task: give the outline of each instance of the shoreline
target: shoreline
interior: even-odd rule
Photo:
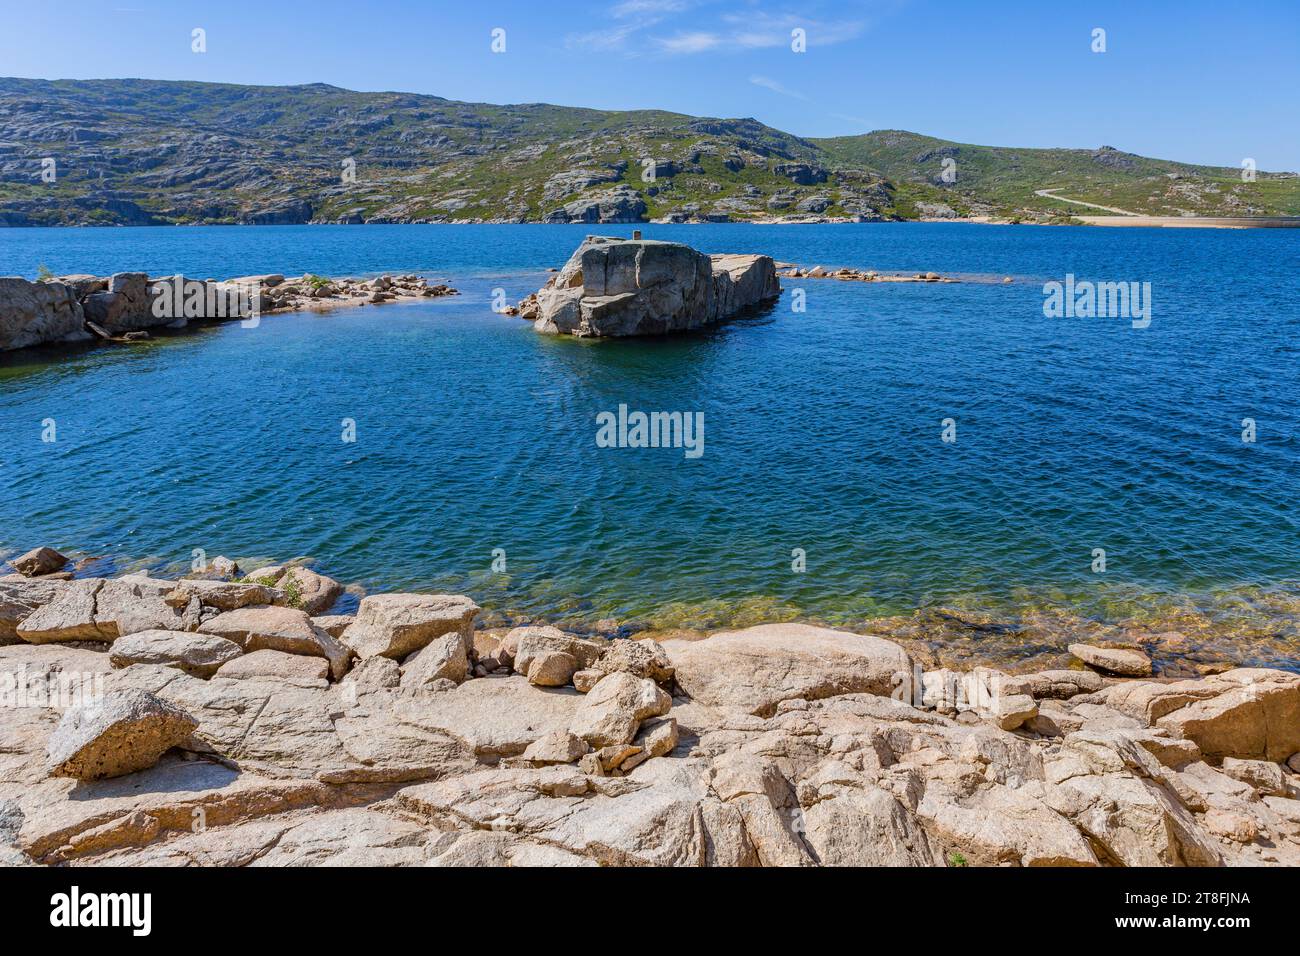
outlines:
[[[1253,229],[1260,228],[1300,228],[1300,216],[1204,217],[1159,216],[1133,214],[1109,216],[1076,215],[1065,221],[1007,218],[986,216],[920,217],[895,219],[809,216],[714,220],[694,219],[679,220],[657,219],[554,223],[541,220],[475,219],[466,220],[357,222],[311,221],[292,223],[240,223],[220,222],[188,223],[42,224],[18,225],[0,222],[0,229],[96,229],[171,228],[179,229],[212,227],[237,228],[297,227],[420,226],[491,226],[504,225],[581,227],[670,225],[693,226],[734,225],[854,225],[869,226],[916,223],[1074,227],[1083,226],[1125,228],[1137,227]]]
[[[1182,679],[1213,675],[1231,667],[1269,667],[1300,674],[1300,647],[1285,636],[1300,620],[1300,592],[1295,581],[1279,581],[1263,587],[1268,611],[1243,612],[1243,599],[1260,594],[1261,585],[1246,584],[1203,591],[1162,591],[1129,595],[1113,613],[1066,598],[1049,601],[1031,594],[1017,599],[991,595],[979,602],[955,598],[867,615],[820,612],[783,603],[779,597],[753,596],[690,605],[673,600],[645,612],[623,611],[605,605],[574,615],[545,605],[523,606],[489,587],[475,586],[469,573],[437,581],[436,586],[469,595],[483,606],[476,626],[495,635],[519,626],[554,626],[574,634],[603,639],[703,640],[713,633],[752,626],[794,624],[871,634],[897,642],[926,667],[995,667],[1014,674],[1071,666],[1068,644],[1082,640],[1119,644],[1139,649],[1151,659],[1157,679]],[[163,563],[81,555],[74,549],[58,576],[75,580],[130,576],[181,578],[189,575],[184,563]],[[317,613],[351,615],[366,596],[403,588],[402,583],[378,587],[341,577],[334,599]],[[239,565],[286,564],[324,577],[328,563],[300,556],[284,563],[260,558],[238,558]],[[13,554],[0,561],[0,582],[13,579]],[[576,591],[560,603],[586,602]]]
[[[481,628],[479,604],[459,594],[389,593],[365,596],[353,615],[330,614],[342,585],[298,565],[243,568],[215,557],[195,576],[171,580],[144,574],[62,580],[66,557],[44,547],[14,559],[22,573],[0,578],[0,748],[6,755],[0,861],[12,865],[296,865],[326,862],[381,865],[935,866],[1300,866],[1300,674],[1242,667],[1189,679],[1156,677],[1141,650],[1088,640],[1071,644],[1071,666],[1024,673],[928,665],[889,637],[796,624],[767,624],[685,640],[594,639],[546,625]]]

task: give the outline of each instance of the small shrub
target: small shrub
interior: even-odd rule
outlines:
[[[288,606],[297,609],[302,609],[303,603],[301,585],[292,569],[288,570],[280,581],[280,588],[284,591]]]

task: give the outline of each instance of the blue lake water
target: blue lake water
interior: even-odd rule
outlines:
[[[468,592],[487,608],[568,620],[623,619],[694,628],[795,618],[843,624],[937,606],[1017,611],[1056,606],[1102,621],[1192,610],[1214,615],[1245,607],[1274,611],[1272,663],[1299,662],[1300,504],[1299,234],[1291,230],[1226,231],[916,224],[643,226],[646,237],[684,241],[708,252],[762,252],[792,263],[964,275],[974,280],[948,286],[788,280],[776,305],[713,331],[660,340],[574,341],[538,336],[527,323],[491,311],[493,289],[514,301],[538,287],[587,232],[629,236],[632,227],[485,226],[237,227],[0,230],[0,274],[143,271],[217,277],[269,272],[345,275],[416,271],[462,289],[459,298],[263,319],[260,327],[212,326],[135,345],[0,358],[0,552],[47,544],[106,559],[99,566],[184,570],[195,547],[241,559],[312,557],[321,571],[372,590],[445,588]],[[1152,283],[1152,324],[1135,330],[1127,318],[1045,318],[1043,282],[1077,278]],[[704,452],[597,447],[596,415],[619,408],[704,413]],[[944,418],[956,420],[957,442],[940,441]],[[42,420],[55,419],[58,441],[42,442]],[[341,441],[343,419],[356,420],[356,442]],[[1256,421],[1257,441],[1242,442],[1244,418]],[[506,573],[492,571],[493,549],[505,550]],[[806,572],[792,571],[792,550],[806,553]],[[805,289],[806,311],[793,311],[793,289]]]

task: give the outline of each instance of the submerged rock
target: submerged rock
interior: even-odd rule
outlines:
[[[1152,675],[1152,661],[1146,654],[1135,648],[1103,647],[1077,643],[1069,645],[1069,652],[1084,663],[1101,671],[1118,675],[1139,677]]]
[[[588,236],[557,275],[536,295],[536,301],[523,305],[522,314],[534,319],[537,332],[596,337],[655,335],[710,326],[781,294],[772,258],[759,255],[727,255],[711,257],[678,243]]]

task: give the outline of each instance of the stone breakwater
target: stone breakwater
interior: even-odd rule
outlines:
[[[781,290],[772,258],[760,255],[705,255],[683,244],[646,240],[588,236],[557,274],[551,277],[543,288],[520,303],[514,313],[532,321],[538,332],[586,337],[614,337],[655,335],[707,327],[779,297]]]
[[[151,279],[146,273],[124,272],[110,276],[72,275],[34,281],[18,277],[0,277],[0,351],[58,343],[73,343],[98,339],[126,342],[149,338],[149,329],[183,327],[192,321],[246,321],[268,314],[306,308],[317,309],[457,294],[456,290],[441,284],[432,285],[417,275],[384,275],[370,280],[330,279],[310,274],[293,278],[277,274],[239,277],[222,281],[189,278],[179,275]]]
[[[789,278],[833,279],[843,281],[957,283],[959,279],[943,276],[936,272],[916,273],[910,275],[883,273],[873,270],[862,270],[844,267],[833,269],[827,269],[819,265],[806,269],[793,265],[784,265],[780,275]],[[1009,276],[1004,282],[1011,282]]]
[[[1190,680],[1152,680],[1148,662],[1121,649],[1077,644],[1072,668],[1013,676],[993,670],[925,670],[889,638],[794,624],[761,625],[690,640],[594,640],[547,626],[489,629],[476,626],[480,608],[468,596],[383,593],[364,597],[354,615],[330,614],[343,588],[309,568],[280,565],[244,572],[222,557],[196,578],[72,578],[58,552],[40,548],[12,561],[16,572],[0,581],[0,861],[7,864],[160,865],[924,865],[1300,865],[1300,674],[1246,667]]]

